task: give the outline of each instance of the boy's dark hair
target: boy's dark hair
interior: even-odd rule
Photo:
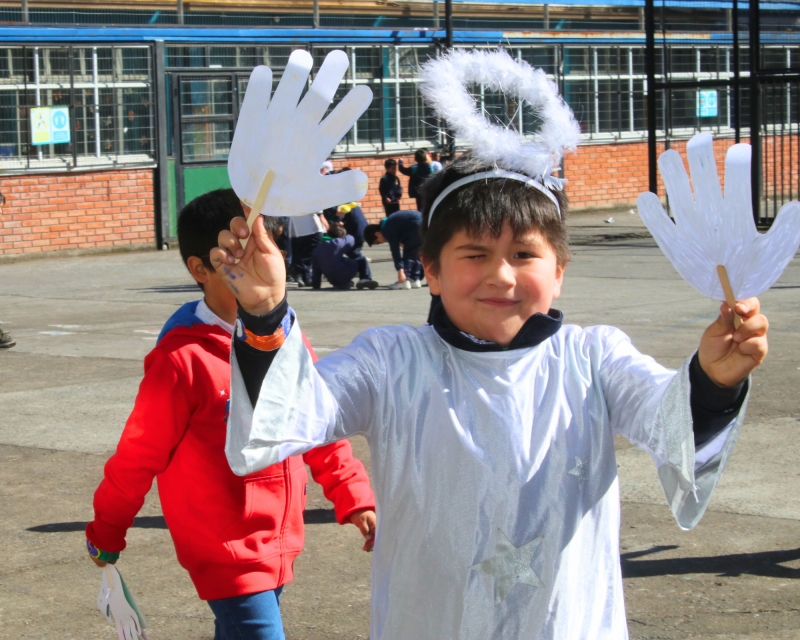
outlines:
[[[532,229],[539,230],[554,250],[559,267],[564,267],[569,259],[569,238],[567,222],[568,204],[564,191],[551,190],[560,207],[560,214],[554,203],[537,189],[515,180],[497,179],[480,180],[467,184],[451,193],[437,206],[429,226],[428,222],[431,205],[449,185],[466,176],[486,168],[476,169],[475,161],[463,155],[459,160],[435,174],[420,187],[426,204],[423,208],[421,233],[423,240],[421,252],[437,269],[442,247],[458,232],[464,230],[470,236],[479,237],[489,233],[494,239],[501,235],[504,223],[508,222],[515,237],[520,237]]]
[[[376,239],[376,234],[381,230],[381,226],[378,224],[368,224],[364,230],[364,239],[370,247],[375,243]]]
[[[345,229],[340,223],[336,222],[331,224],[330,224],[327,235],[332,238],[341,238],[347,235]]]
[[[390,158],[386,160],[385,159],[384,165],[385,169],[389,169],[393,167],[397,166],[397,162],[394,158]]]
[[[184,264],[188,265],[188,259],[193,256],[200,258],[208,270],[213,268],[209,256],[211,250],[218,246],[218,236],[221,231],[230,229],[230,220],[238,216],[243,217],[244,213],[238,197],[232,189],[218,189],[199,196],[186,205],[178,214],[177,231],[179,248]],[[280,225],[280,219],[272,217],[265,217],[265,224],[267,231],[276,236]]]
[[[419,164],[426,163],[427,159],[428,149],[426,148],[423,148],[416,150],[414,155],[415,161]]]

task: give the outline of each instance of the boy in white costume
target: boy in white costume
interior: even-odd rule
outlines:
[[[232,407],[226,451],[234,472],[245,475],[318,445],[360,433],[368,438],[379,517],[372,572],[372,639],[627,638],[619,554],[619,494],[613,440],[618,433],[650,453],[679,526],[690,529],[700,520],[743,419],[748,374],[766,356],[766,321],[755,298],[736,304],[744,325],[734,331],[733,312],[723,303],[719,318],[704,332],[698,353],[674,373],[638,352],[623,333],[611,327],[561,326],[561,313],[550,308],[560,291],[566,257],[565,197],[483,171],[479,180],[470,162],[456,162],[428,182],[428,203],[454,185],[432,216],[429,204],[424,215],[424,262],[432,293],[440,296],[429,325],[371,328],[314,366],[304,350],[296,320],[286,301],[282,259],[258,218],[245,252],[238,240],[249,235],[244,219],[236,219],[211,258],[234,278],[241,311],[232,359]],[[247,335],[268,335],[286,332],[285,342],[275,351],[257,350]]]
[[[295,314],[287,305],[283,259],[258,215],[251,234],[244,218],[234,219],[210,257],[241,305],[232,350],[232,402],[225,453],[235,474],[249,474],[320,445],[359,433],[369,439],[378,521],[372,569],[371,640],[627,639],[619,553],[619,494],[613,438],[620,434],[651,454],[677,523],[688,530],[698,523],[732,448],[744,416],[749,374],[767,355],[767,321],[754,297],[734,305],[744,323],[734,328],[734,311],[723,302],[718,319],[703,333],[698,351],[675,373],[636,351],[625,334],[611,327],[562,326],[563,315],[550,306],[560,293],[568,252],[565,198],[552,174],[562,148],[576,143],[579,128],[543,73],[517,64],[501,52],[455,52],[424,65],[422,89],[435,108],[463,136],[472,135],[474,152],[434,175],[424,186],[422,259],[434,302],[427,326],[375,327],[314,365],[304,348]],[[484,126],[464,86],[471,82],[512,89],[535,107],[543,122],[537,144],[522,144],[516,132]],[[253,236],[243,250],[239,241]]]

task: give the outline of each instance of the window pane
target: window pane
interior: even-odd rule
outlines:
[[[183,123],[182,138],[183,160],[187,162],[216,161],[226,161],[230,148],[233,130],[232,122],[207,122],[203,123]]]
[[[181,112],[183,116],[218,115],[232,115],[232,89],[230,80],[225,78],[218,79],[194,80],[182,80],[181,85]]]

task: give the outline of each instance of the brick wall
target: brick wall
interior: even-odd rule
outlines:
[[[646,142],[595,145],[582,145],[576,154],[569,154],[564,161],[565,176],[568,180],[567,192],[572,210],[595,208],[634,206],[639,195],[648,189],[648,159]],[[384,157],[376,158],[350,158],[334,161],[335,168],[346,166],[363,170],[369,177],[370,187],[366,196],[362,201],[362,207],[369,221],[377,221],[384,216],[378,191],[378,183],[384,172],[383,165]],[[724,184],[724,160],[727,149],[735,143],[733,139],[721,138],[714,141],[715,151],[720,179]],[[771,143],[771,139],[764,137],[764,162],[771,162]],[[685,141],[671,143],[671,147],[681,153],[685,161]],[[412,209],[416,207],[414,199],[405,196],[401,207]],[[407,166],[413,164],[413,156],[394,156],[397,160],[402,157]],[[793,167],[798,167],[798,152],[796,147],[793,151]],[[399,175],[407,196],[408,178]],[[663,185],[659,177],[659,192],[663,194]],[[785,153],[787,161],[785,167],[788,174],[788,149]],[[661,144],[659,154],[664,150]]]
[[[131,245],[154,244],[154,169],[134,169],[84,173],[17,176],[0,176],[0,191],[7,198],[0,219],[0,255],[21,254],[74,249],[90,249]]]

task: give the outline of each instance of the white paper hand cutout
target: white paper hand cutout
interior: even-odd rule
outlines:
[[[723,199],[714,156],[712,135],[700,132],[687,143],[687,152],[694,190],[694,196],[680,155],[675,150],[668,150],[659,156],[659,168],[666,187],[675,221],[671,221],[654,193],[641,193],[637,202],[640,215],[660,247],[680,275],[701,294],[717,300],[725,300],[717,270],[719,264],[726,268],[736,300],[757,296],[770,288],[778,279],[800,246],[800,203],[793,201],[783,206],[768,233],[762,234],[757,231],[753,218],[751,199],[751,150],[748,144],[736,144],[729,149],[726,156],[725,194]]]
[[[122,577],[114,566],[109,564],[103,567],[101,586],[97,601],[98,609],[109,621],[116,626],[119,640],[147,640],[145,630],[145,622],[124,582]]]
[[[321,122],[349,65],[348,55],[339,49],[329,53],[301,102],[300,97],[307,84],[313,61],[311,55],[302,49],[292,53],[280,82],[271,100],[272,72],[267,66],[256,67],[250,77],[229,155],[228,172],[232,186],[239,198],[252,209],[268,190],[266,200],[260,208],[262,214],[276,216],[294,216],[312,213],[348,202],[359,201],[366,193],[368,184],[367,175],[357,170],[330,176],[320,176],[319,169],[336,145],[370,104],[373,95],[368,86],[360,85],[352,89]]]

